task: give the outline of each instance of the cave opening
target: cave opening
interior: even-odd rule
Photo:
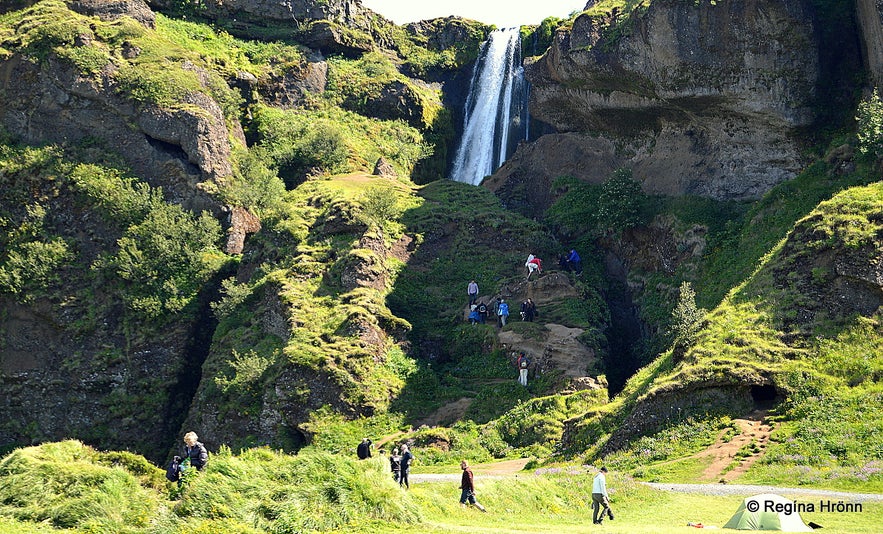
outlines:
[[[778,395],[774,386],[769,384],[765,385],[755,385],[750,387],[750,392],[752,399],[757,407],[762,408],[767,408],[772,406],[776,402]]]

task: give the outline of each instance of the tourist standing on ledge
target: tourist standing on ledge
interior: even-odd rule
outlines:
[[[479,288],[475,280],[471,280],[467,287],[467,291],[469,299],[469,306],[473,305],[477,301],[479,290]]]

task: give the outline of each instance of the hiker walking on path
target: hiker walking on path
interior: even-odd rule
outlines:
[[[488,314],[488,307],[486,303],[480,302],[478,305],[477,309],[479,316],[479,321],[481,324],[485,324],[487,320]]]
[[[536,315],[536,307],[534,302],[529,298],[521,304],[521,312],[522,320],[532,322]]]
[[[371,445],[371,440],[367,438],[363,438],[362,442],[357,446],[357,455],[360,460],[363,460],[371,457],[371,453],[370,449]]]
[[[396,446],[393,450],[389,458],[391,471],[393,473],[393,477],[396,482],[399,482],[400,478],[401,470],[401,462],[402,458],[399,454],[399,450]]]
[[[400,475],[399,480],[400,486],[409,489],[409,482],[408,478],[409,474],[409,470],[414,458],[407,445],[402,445],[402,454],[400,464]]]
[[[602,466],[593,479],[592,496],[593,524],[601,525],[606,512],[610,520],[614,520],[614,515],[609,506],[609,497],[607,492],[606,479],[607,468]]]
[[[462,505],[471,504],[483,512],[488,512],[476,499],[474,485],[473,474],[466,460],[462,460],[460,465],[462,470],[463,470],[460,487],[461,491],[460,504]]]
[[[475,280],[471,280],[467,287],[467,292],[469,299],[469,304],[470,306],[476,303],[478,296],[479,288]]]
[[[505,299],[501,299],[498,308],[498,314],[500,322],[501,327],[505,326],[508,319],[509,314],[509,310],[508,303],[506,303]]]

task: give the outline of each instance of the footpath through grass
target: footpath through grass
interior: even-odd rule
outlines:
[[[412,525],[396,525],[373,522],[359,525],[361,532],[405,532],[572,533],[593,532],[616,533],[663,533],[696,532],[687,523],[701,523],[707,527],[722,527],[736,511],[744,498],[750,495],[722,496],[676,493],[656,490],[625,476],[611,473],[608,479],[615,519],[598,526],[591,522],[591,485],[593,473],[582,468],[572,468],[558,473],[535,474],[528,472],[497,478],[482,477],[476,472],[477,498],[489,511],[485,514],[472,507],[462,508],[459,504],[459,480],[413,483],[409,494],[421,511],[422,521]],[[811,521],[823,526],[826,533],[878,533],[883,516],[883,503],[861,503],[861,511],[847,512],[820,512],[822,502],[837,503],[840,499],[785,494],[799,503],[812,504],[816,512],[800,514],[806,524]]]

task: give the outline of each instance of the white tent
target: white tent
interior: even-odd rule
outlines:
[[[805,524],[798,513],[799,506],[794,501],[775,494],[758,494],[744,499],[737,511],[723,528],[742,530],[772,530],[788,532],[810,532],[814,530]]]

